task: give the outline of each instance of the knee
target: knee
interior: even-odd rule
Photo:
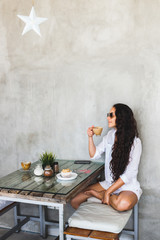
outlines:
[[[133,206],[132,207],[132,202],[128,200],[122,199],[118,202],[117,206],[117,210],[119,211],[123,211],[130,210]]]
[[[76,198],[73,198],[70,203],[71,203],[71,206],[75,209],[76,209],[80,206],[79,205],[77,201]]]

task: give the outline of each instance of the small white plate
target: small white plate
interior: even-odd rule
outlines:
[[[64,180],[67,181],[72,180],[76,178],[78,174],[73,172],[72,172],[70,177],[63,177],[62,178],[61,173],[59,173],[55,176],[60,180]]]

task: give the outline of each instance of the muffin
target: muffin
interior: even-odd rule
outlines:
[[[72,172],[69,168],[65,169],[62,169],[61,174],[61,176],[65,178],[66,177],[70,177]]]

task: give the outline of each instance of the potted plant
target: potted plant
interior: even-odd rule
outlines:
[[[46,152],[40,155],[40,161],[42,165],[42,167],[44,170],[44,175],[47,176],[52,176],[53,174],[53,168],[54,162],[56,158],[55,153],[54,156],[52,152],[48,153]]]

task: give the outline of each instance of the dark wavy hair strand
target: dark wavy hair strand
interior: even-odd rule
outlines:
[[[124,172],[129,162],[129,156],[133,142],[135,137],[138,137],[138,133],[136,121],[132,111],[127,105],[119,103],[113,106],[115,109],[116,121],[116,125],[115,142],[112,149],[112,159],[110,163],[110,168],[112,173],[113,181],[116,181]]]

